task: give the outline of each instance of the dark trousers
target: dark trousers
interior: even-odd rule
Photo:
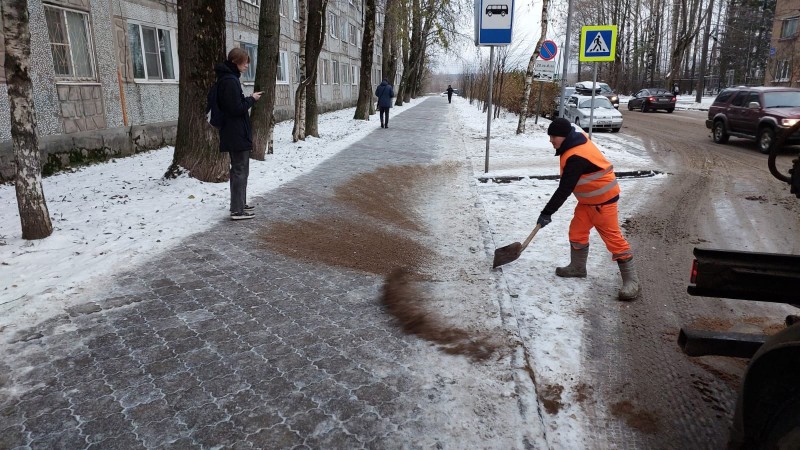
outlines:
[[[448,102],[451,103],[452,94],[450,93],[448,93]]]
[[[389,117],[389,113],[390,107],[380,107],[379,110],[381,125],[384,126],[388,127]]]
[[[250,151],[242,151],[240,152],[230,152],[230,178],[231,198],[230,209],[232,213],[243,213],[246,202],[246,198],[247,182],[249,174],[249,159]]]

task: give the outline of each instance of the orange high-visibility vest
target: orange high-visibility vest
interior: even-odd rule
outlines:
[[[596,166],[601,168],[601,170],[581,176],[573,192],[579,203],[584,204],[596,205],[601,204],[611,199],[620,194],[620,189],[615,175],[613,170],[613,166],[589,139],[587,142],[572,148],[560,155],[560,168],[562,176],[566,162],[570,156],[576,155],[584,158]]]

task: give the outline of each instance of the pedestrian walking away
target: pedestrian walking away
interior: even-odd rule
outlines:
[[[618,219],[618,204],[620,189],[612,165],[585,133],[576,131],[570,122],[563,118],[557,118],[547,127],[550,141],[560,159],[560,170],[561,176],[559,185],[537,220],[537,224],[543,227],[551,222],[551,217],[563,204],[570,194],[574,194],[578,201],[569,229],[570,255],[570,265],[556,268],[556,275],[560,277],[587,277],[586,265],[589,249],[589,233],[592,228],[596,229],[619,267],[623,282],[618,295],[619,299],[626,301],[635,299],[640,293],[640,283],[633,261],[633,253],[629,244],[622,234]]]
[[[392,100],[395,96],[392,85],[388,84],[388,79],[384,78],[376,90],[375,94],[378,99],[379,115],[381,124],[381,128],[388,128],[389,122],[389,111],[392,105]]]
[[[451,85],[448,85],[447,91],[448,103],[451,103],[452,96],[454,91]]]
[[[679,95],[680,91],[679,85],[676,82],[673,87],[673,93],[675,96]]]
[[[230,211],[232,220],[250,219],[254,217],[253,207],[247,205],[246,198],[247,183],[249,174],[249,161],[252,148],[252,131],[249,110],[260,97],[262,92],[254,92],[251,96],[245,97],[243,93],[240,81],[240,75],[248,69],[250,58],[247,52],[240,48],[234,48],[230,52],[226,61],[217,65],[215,69],[218,81],[218,105],[223,117],[223,122],[219,129],[220,145],[220,152],[227,152],[230,156],[230,186],[231,192]]]

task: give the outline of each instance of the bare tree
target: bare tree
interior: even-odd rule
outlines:
[[[263,0],[260,7],[258,48],[254,88],[255,92],[263,92],[264,101],[256,102],[252,109],[251,116],[253,127],[253,149],[250,157],[257,160],[265,160],[265,154],[273,154],[273,134],[275,122],[274,112],[277,70],[279,54],[280,28],[280,0]]]
[[[533,82],[533,75],[535,62],[540,53],[542,45],[546,37],[548,25],[548,12],[549,0],[543,0],[541,26],[540,36],[535,47],[528,64],[525,77],[525,83],[522,97],[520,101],[521,108],[518,120],[518,125],[516,130],[516,134],[521,134],[525,133],[526,120],[528,115],[529,101],[531,90],[531,86]]]
[[[312,61],[313,65],[307,65],[307,69],[312,68],[316,75],[317,62],[323,46],[326,33],[326,20],[327,16],[326,11],[329,0],[308,0],[308,23],[306,43],[306,58]],[[305,119],[306,129],[306,135],[319,137],[318,121],[319,113],[317,103],[316,88],[315,84],[316,76],[310,79],[315,83],[311,83],[306,86],[306,115]]]
[[[190,176],[202,181],[223,182],[228,180],[229,172],[229,161],[228,154],[219,152],[219,133],[207,121],[205,110],[208,89],[216,80],[214,66],[225,59],[225,0],[197,0],[189,2],[182,2],[178,10],[178,56],[181,69],[179,77],[179,104],[178,127],[173,161],[164,177],[174,177],[178,175],[181,167],[187,169]]]
[[[384,21],[382,45],[382,74],[390,83],[394,84],[397,72],[397,62],[399,54],[399,48],[398,29],[403,18],[401,14],[402,8],[401,0],[386,0],[385,5]]]
[[[52,225],[43,192],[41,177],[41,166],[36,129],[35,111],[32,99],[32,83],[29,72],[30,64],[30,38],[27,0],[3,0],[0,4],[2,14],[5,45],[5,58],[4,63],[7,76],[8,92],[10,107],[12,144],[15,158],[15,188],[23,239],[41,239],[52,235]]]
[[[359,94],[354,119],[369,120],[371,109],[373,95],[370,75],[373,63],[375,26],[375,17],[376,13],[375,0],[365,0],[364,18],[365,16],[361,54],[361,63],[359,89]]]
[[[327,0],[298,0],[300,8],[299,14],[301,39],[300,44],[300,65],[301,79],[295,94],[295,121],[293,129],[293,141],[304,140],[307,135],[319,136],[318,125],[318,113],[316,97],[316,85],[318,61],[324,42],[325,37]]]

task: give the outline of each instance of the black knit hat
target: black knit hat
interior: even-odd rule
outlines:
[[[567,119],[563,118],[557,118],[551,122],[548,128],[547,135],[553,136],[566,137],[572,132],[573,128],[571,124]]]

